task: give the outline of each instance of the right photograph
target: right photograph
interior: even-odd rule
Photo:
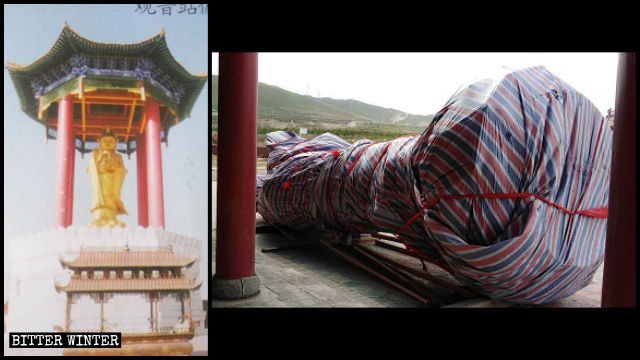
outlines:
[[[514,308],[635,307],[635,250],[635,204],[635,175],[635,54],[623,53],[212,53],[211,204],[212,227],[211,304],[213,308],[279,307],[284,308]]]

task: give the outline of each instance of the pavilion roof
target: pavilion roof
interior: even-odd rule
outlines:
[[[40,58],[28,65],[20,65],[8,62],[6,66],[12,79],[20,100],[22,110],[32,118],[48,127],[46,118],[42,118],[42,112],[65,95],[81,93],[83,87],[89,91],[101,90],[125,90],[131,93],[139,92],[142,83],[147,92],[166,108],[162,123],[165,140],[169,128],[188,117],[208,78],[207,74],[191,74],[173,57],[167,45],[164,30],[142,42],[126,44],[98,43],[81,36],[65,24],[60,35],[51,49]],[[81,77],[84,83],[79,83]]]
[[[201,286],[202,281],[200,279],[196,280],[190,280],[183,278],[164,278],[138,279],[134,278],[130,279],[77,279],[73,278],[65,285],[55,282],[56,291],[63,291],[68,293],[91,292],[99,291],[110,292],[128,292],[151,291],[165,291],[194,290]]]
[[[184,267],[192,265],[197,259],[197,256],[187,257],[179,256],[173,252],[171,247],[148,250],[125,249],[115,250],[99,250],[85,249],[81,250],[77,257],[71,260],[61,257],[60,261],[63,267],[74,269],[75,268],[143,268]]]

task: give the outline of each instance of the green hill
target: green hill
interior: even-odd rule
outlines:
[[[357,113],[349,112],[339,108],[334,107],[313,97],[301,95],[273,86],[262,83],[258,83],[258,116],[259,120],[268,120],[306,122],[320,121],[341,123],[355,121],[359,123],[369,123],[376,122],[372,119]],[[218,76],[212,76],[212,95],[213,109],[217,111],[218,103],[217,99],[218,81]]]
[[[408,114],[398,110],[371,105],[355,100],[340,100],[329,98],[316,98],[306,95],[300,95],[275,86],[258,83],[258,134],[263,134],[280,129],[292,129],[297,131],[302,127],[306,127],[309,135],[317,135],[329,131],[352,141],[362,138],[368,138],[374,140],[384,140],[407,134],[420,134],[431,120],[433,115],[428,116]],[[218,110],[218,76],[213,75],[211,83],[212,103],[214,112]],[[213,115],[213,126],[214,134],[217,129],[217,116]]]
[[[318,100],[340,109],[359,114],[383,123],[403,125],[426,126],[430,123],[433,118],[433,115],[417,115],[409,114],[399,110],[391,108],[386,108],[369,104],[356,100],[344,100],[325,97],[323,98],[318,98]]]

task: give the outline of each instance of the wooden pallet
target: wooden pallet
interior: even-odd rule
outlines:
[[[397,241],[393,235],[381,233],[367,234],[349,234],[345,236],[340,236],[312,231],[295,231],[265,224],[256,228],[256,233],[266,233],[279,232],[288,240],[275,248],[262,249],[262,252],[273,252],[299,249],[310,246],[324,246],[337,256],[424,304],[429,307],[440,307],[467,300],[483,298],[462,285],[452,276],[441,268],[407,249],[404,245]]]

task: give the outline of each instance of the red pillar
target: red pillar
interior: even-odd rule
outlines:
[[[219,53],[219,113],[217,203],[216,254],[216,277],[223,279],[238,279],[255,276],[255,218],[256,152],[257,90],[257,53]]]
[[[151,97],[147,97],[145,106],[146,124],[145,137],[146,147],[147,169],[146,178],[147,176],[148,216],[148,225],[154,227],[165,227],[164,214],[163,187],[162,170],[161,143],[160,131],[161,127],[159,113],[159,105],[157,101]]]
[[[636,53],[626,53],[619,56],[612,156],[608,222],[603,279],[602,307],[636,307]]]
[[[56,168],[56,178],[54,192],[54,226],[58,226],[67,227],[71,225],[72,215],[73,171],[73,160],[74,154],[73,149],[74,143],[72,127],[73,117],[73,102],[71,96],[67,95],[58,101],[57,149]]]
[[[149,225],[148,215],[147,176],[147,164],[146,149],[145,134],[140,134],[136,136],[136,150],[137,172],[137,181],[138,203],[138,225],[147,228]]]

